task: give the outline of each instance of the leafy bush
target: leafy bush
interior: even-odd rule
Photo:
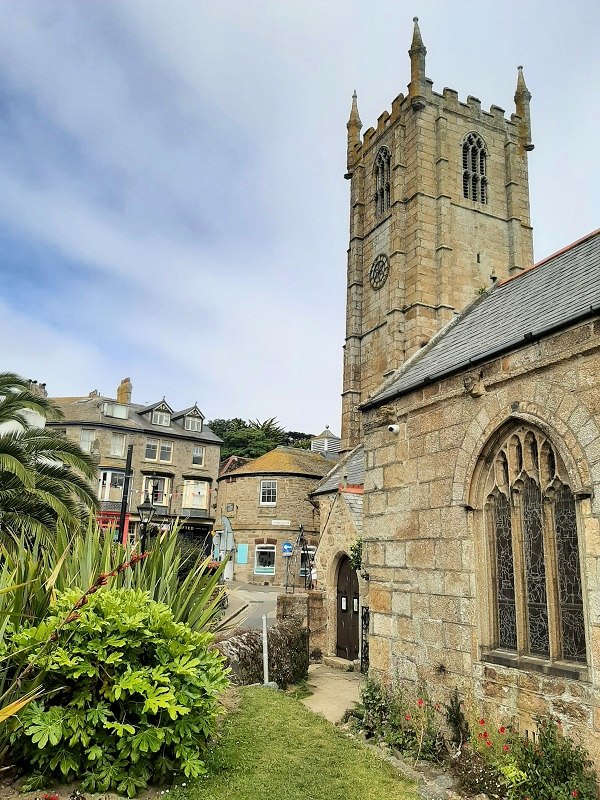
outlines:
[[[469,739],[470,733],[469,725],[463,710],[463,706],[457,688],[455,688],[446,707],[446,720],[451,733],[451,742],[459,747]]]
[[[363,542],[360,537],[350,548],[350,563],[353,569],[357,571],[361,570],[362,564],[363,546]]]
[[[192,631],[189,626],[175,621],[172,611],[140,590],[110,589],[91,594],[84,605],[74,612],[81,594],[77,589],[59,594],[53,614],[36,627],[15,632],[9,629],[0,649],[0,657],[59,637],[54,646],[38,655],[34,665],[45,673],[46,695],[29,705],[20,715],[21,726],[12,736],[17,755],[35,770],[27,785],[35,789],[51,777],[67,780],[83,778],[83,789],[93,791],[117,790],[132,797],[150,782],[162,780],[178,771],[191,778],[206,772],[202,752],[215,732],[219,695],[229,683],[221,655],[211,645],[212,635]]]
[[[406,698],[401,688],[389,687],[372,678],[367,678],[361,689],[361,706],[362,718],[359,726],[370,736],[377,736],[404,754],[411,755],[418,759],[422,758],[432,761],[439,761],[442,753],[443,743],[442,735],[436,720],[436,715],[439,710],[430,700],[424,687],[420,688],[417,697],[412,699]]]
[[[556,719],[551,717],[537,719],[538,730],[535,739],[518,737],[513,744],[514,765],[523,773],[523,779],[516,787],[511,787],[508,793],[510,800],[519,800],[523,797],[530,797],[539,800],[594,800],[598,797],[597,790],[596,776],[591,768],[591,763],[584,749],[564,735]]]
[[[283,688],[301,681],[306,678],[308,671],[308,632],[304,627],[289,625],[280,625],[268,628],[267,634],[269,657],[269,678]],[[247,685],[263,682],[263,674],[262,631],[238,629],[221,638],[217,645],[226,658],[232,672],[232,678],[238,685]]]
[[[482,717],[474,724],[470,742],[465,745],[453,761],[453,768],[462,790],[473,794],[484,793],[491,797],[505,797],[509,800],[521,800],[528,798],[539,800],[597,800],[596,776],[591,769],[591,763],[583,749],[564,736],[557,721],[553,717],[540,718],[536,720],[538,728],[535,738],[523,738],[509,725],[499,727]]]
[[[99,576],[105,576],[111,587],[132,588],[147,591],[151,599],[168,604],[172,609],[175,621],[187,623],[198,632],[218,627],[219,602],[223,590],[218,585],[220,570],[212,574],[207,569],[208,561],[201,558],[192,559],[186,578],[180,581],[178,570],[185,558],[180,551],[177,526],[161,535],[146,558],[140,559],[134,548],[114,543],[112,532],[103,530],[93,521],[74,533],[58,522],[53,538],[39,536],[32,541],[26,539],[0,538],[0,640],[8,630],[17,631],[22,627],[39,624],[50,612],[55,594],[76,587],[93,587]],[[37,655],[48,649],[48,643],[39,641],[31,651],[13,652],[6,658],[0,660],[0,708],[12,707],[37,689],[44,678],[40,663],[36,664],[36,670],[26,668]],[[9,737],[14,727],[14,719],[0,726],[0,764],[7,761]]]

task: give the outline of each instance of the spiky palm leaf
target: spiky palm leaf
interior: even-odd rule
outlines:
[[[92,457],[82,451],[78,445],[55,431],[34,426],[26,411],[35,411],[47,418],[60,419],[61,411],[48,400],[29,391],[27,382],[12,373],[0,373],[0,530],[10,544],[10,537],[25,535],[30,542],[38,536],[48,541],[52,539],[59,521],[73,530],[83,522],[98,506],[93,484],[96,477],[96,465]]]

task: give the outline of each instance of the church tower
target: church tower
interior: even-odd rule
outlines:
[[[425,71],[426,51],[419,28],[416,17],[410,51],[411,78],[406,96],[400,94],[378,119],[376,128],[369,128],[362,137],[356,92],[353,96],[348,129],[347,178],[350,182],[350,240],[348,254],[347,306],[342,413],[342,448],[349,449],[362,440],[360,405],[390,375],[485,288],[493,275],[502,280],[533,263],[532,230],[530,225],[527,153],[532,150],[529,105],[531,97],[519,66],[515,98],[516,112],[507,119],[503,109],[493,104],[489,111],[482,110],[480,100],[469,95],[464,103],[454,90],[445,88],[441,94],[434,92]]]

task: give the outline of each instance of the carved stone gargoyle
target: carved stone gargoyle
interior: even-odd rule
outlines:
[[[486,393],[486,389],[483,378],[483,372],[482,370],[477,374],[471,374],[464,377],[463,382],[465,391],[473,397],[479,397]]]

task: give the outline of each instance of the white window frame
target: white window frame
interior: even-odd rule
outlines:
[[[158,457],[159,447],[160,444],[158,439],[152,438],[146,439],[145,452],[145,459],[147,460],[156,461]],[[153,447],[155,452],[154,456],[148,455],[148,451],[149,447],[151,448]]]
[[[104,469],[100,470],[99,479],[98,497],[100,501],[106,501],[119,502],[122,498],[124,485],[125,473],[123,470],[118,470]],[[109,491],[114,488],[121,488],[120,497],[111,497]],[[120,479],[117,481],[114,479]]]
[[[173,442],[166,440],[161,440],[159,443],[158,457],[158,461],[162,463],[172,463],[173,455]],[[168,458],[163,458],[163,451],[168,452]]]
[[[184,481],[182,497],[182,509],[195,509],[208,510],[210,499],[209,482],[202,480],[193,480],[189,479]]]
[[[126,435],[121,433],[112,432],[111,437],[110,456],[119,458],[123,458],[125,455]],[[120,439],[120,447],[115,446],[117,441],[118,443]]]
[[[96,429],[82,428],[80,432],[80,446],[83,451],[89,454],[92,453],[94,443],[96,440]]]
[[[169,412],[157,410],[152,411],[152,424],[153,424],[165,427],[170,427],[171,423],[171,416]]]
[[[167,507],[169,503],[171,480],[169,477],[157,475],[147,475],[143,477],[142,497],[145,497],[147,493],[154,506]],[[163,489],[160,492],[161,497],[157,498],[155,494],[154,484],[160,481],[164,481]]]
[[[172,463],[173,457],[173,442],[174,441],[150,438],[146,440],[145,453],[145,460],[168,464]],[[154,455],[149,455],[149,448],[154,451]],[[168,457],[162,457],[168,455]]]
[[[202,432],[202,419],[200,418],[189,416],[185,416],[184,426],[185,430],[197,432]]]
[[[260,483],[260,493],[259,506],[269,506],[273,507],[277,505],[277,481],[272,479],[263,479]],[[270,496],[274,496],[273,500],[264,499]]]
[[[118,403],[108,403],[108,402],[104,404],[103,411],[104,415],[116,418],[123,419],[128,419],[128,406]]]
[[[268,544],[258,544],[255,546],[254,569],[254,574],[260,575],[271,576],[276,575],[276,545]],[[258,562],[260,553],[268,553],[272,553],[273,564],[266,566],[259,566]]]
[[[205,456],[205,447],[202,445],[194,445],[192,451],[192,465],[199,466],[204,466]],[[195,460],[198,458],[200,460]],[[202,451],[198,452],[195,451]]]

